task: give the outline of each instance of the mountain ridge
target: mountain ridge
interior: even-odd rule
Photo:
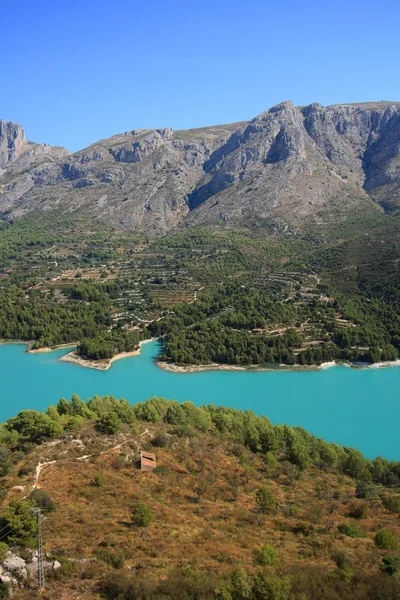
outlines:
[[[356,212],[375,214],[377,218],[380,212],[396,212],[400,204],[400,103],[387,101],[323,106],[317,103],[296,108],[291,101],[285,101],[244,122],[174,131],[170,128],[137,129],[114,135],[70,155],[66,149],[26,142],[22,127],[0,121],[0,214],[7,219],[14,219],[36,210],[49,211],[57,208],[65,212],[79,211],[85,215],[115,226],[160,235],[181,227],[200,225],[231,225],[268,224],[282,230],[304,231],[313,227],[324,229],[347,219]]]

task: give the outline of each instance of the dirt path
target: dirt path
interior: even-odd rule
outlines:
[[[30,489],[29,493],[35,490],[38,486],[39,479],[43,469],[51,465],[72,461],[83,461],[94,456],[98,456],[104,454],[110,453],[120,449],[124,445],[129,442],[125,441],[117,445],[112,448],[102,451],[99,453],[83,455],[79,457],[74,457],[63,459],[44,462],[43,463],[39,462],[35,469],[35,473],[33,485]]]

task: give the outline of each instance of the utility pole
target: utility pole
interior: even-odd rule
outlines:
[[[42,530],[41,525],[44,517],[39,507],[32,510],[37,515],[37,529],[38,551],[38,586],[40,592],[44,589],[44,569],[43,560],[42,537]]]

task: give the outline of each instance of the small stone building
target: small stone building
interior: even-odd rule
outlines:
[[[151,471],[155,469],[157,465],[156,462],[156,458],[155,454],[145,451],[141,451],[140,459],[141,469],[143,471]]]

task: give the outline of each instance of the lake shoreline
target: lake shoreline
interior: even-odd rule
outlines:
[[[157,366],[156,357],[163,353],[162,340],[142,345],[140,355],[120,361],[115,367],[103,372],[95,368],[80,368],[59,360],[61,356],[70,353],[71,349],[61,349],[54,352],[27,354],[27,343],[0,345],[3,381],[5,387],[0,404],[0,420],[4,421],[23,410],[45,410],[60,397],[70,398],[74,393],[83,398],[108,395],[126,399],[132,405],[152,397],[172,398],[180,402],[190,401],[199,406],[211,403],[265,415],[274,423],[302,427],[330,442],[357,448],[372,459],[382,455],[389,460],[399,460],[400,450],[398,437],[400,369],[328,368],[318,370],[276,369],[255,375],[256,370],[245,370],[242,366],[236,371],[219,369],[219,373],[203,371],[193,375],[175,374]]]
[[[289,365],[263,366],[259,365],[247,366],[212,363],[204,365],[178,365],[170,362],[155,360],[156,364],[160,368],[170,372],[183,374],[188,373],[211,371],[234,371],[257,372],[306,372],[319,371],[334,367],[342,366],[354,369],[376,369],[400,366],[400,359],[392,361],[373,363],[354,363],[335,361],[326,362],[319,365]]]
[[[151,338],[149,339],[140,341],[137,349],[127,352],[119,353],[115,355],[110,359],[97,360],[85,359],[76,354],[75,350],[67,354],[60,357],[59,361],[72,363],[84,367],[102,371],[106,371],[111,368],[112,364],[118,360],[126,358],[140,355],[142,345],[151,342],[156,341],[156,338]]]
[[[331,361],[322,363],[319,365],[287,365],[283,364],[266,366],[258,365],[234,365],[215,363],[196,365],[192,364],[186,365],[178,365],[174,363],[165,361],[161,361],[156,358],[155,363],[158,367],[166,371],[180,374],[211,371],[273,372],[302,372],[319,371],[334,367],[344,367],[363,370],[366,369],[379,369],[400,366],[400,358],[394,361],[383,361],[375,363],[369,363],[338,361]],[[25,353],[32,354],[48,353],[62,349],[71,348],[75,348],[71,352],[60,357],[59,361],[72,363],[84,367],[101,371],[107,371],[117,360],[140,355],[140,349],[143,344],[160,340],[160,338],[150,338],[139,342],[139,347],[133,351],[117,354],[110,359],[93,360],[81,358],[75,351],[77,343],[60,344],[53,347],[45,347],[32,349],[33,341],[15,340],[0,340],[0,345],[5,345],[10,344],[28,346]]]

